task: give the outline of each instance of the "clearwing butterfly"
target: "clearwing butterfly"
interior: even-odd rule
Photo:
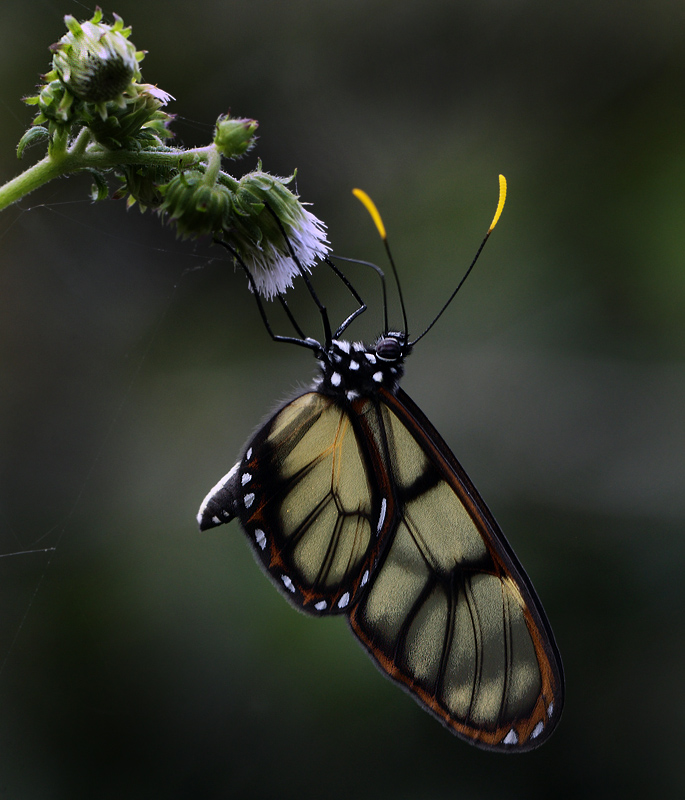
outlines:
[[[365,306],[342,274],[335,270],[362,305],[331,335],[324,307],[319,304],[327,333],[324,345],[310,338],[277,336],[272,332],[257,293],[257,304],[272,339],[300,344],[315,351],[321,371],[310,389],[282,405],[247,443],[239,460],[204,499],[197,517],[202,531],[238,518],[259,564],[290,604],[312,615],[342,614],[377,666],[455,734],[481,748],[502,752],[521,752],[535,748],[547,739],[561,716],[564,688],[562,665],[553,634],[535,590],[490,511],[450,449],[419,408],[399,386],[406,356],[447,307],[476,261],[502,210],[506,185],[500,177],[500,204],[491,226],[463,280],[429,327],[413,343],[408,341],[406,319],[403,332],[388,331],[387,312],[384,333],[370,346],[338,338]],[[366,194],[355,190],[374,218],[397,276],[379,214]]]

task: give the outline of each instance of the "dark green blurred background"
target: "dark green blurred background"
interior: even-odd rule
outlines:
[[[204,494],[232,464],[238,450],[263,415],[314,372],[310,354],[270,342],[240,276],[208,243],[176,242],[172,230],[116,201],[91,205],[84,176],[53,183],[0,216],[0,407],[1,411],[0,554],[54,546],[52,553],[0,557],[0,798],[502,798],[679,796],[683,789],[685,490],[685,222],[685,4],[676,2],[449,2],[445,0],[121,2],[113,8],[133,27],[135,45],[149,51],[142,74],[175,96],[176,134],[186,146],[207,143],[217,114],[228,111],[260,120],[259,148],[236,169],[250,169],[260,156],[266,169],[283,176],[298,168],[298,191],[326,223],[336,252],[386,263],[371,221],[349,191],[362,185],[382,210],[404,283],[413,331],[426,324],[456,284],[493,216],[499,171],[509,178],[509,203],[480,263],[453,306],[409,361],[405,387],[443,434],[492,508],[540,592],[567,669],[565,716],[551,742],[531,754],[505,757],[477,751],[454,738],[376,671],[340,620],[312,620],[292,611],[258,570],[236,525],[200,536],[193,517]],[[17,174],[14,148],[33,115],[20,101],[49,67],[48,45],[62,36],[64,13],[87,19],[92,11],[73,1],[4,0],[0,14],[0,180]],[[367,338],[381,327],[377,285],[363,269],[348,271],[372,308],[352,333]],[[317,284],[339,320],[349,309],[323,271]],[[304,303],[299,316],[308,332],[319,336],[316,314]]]

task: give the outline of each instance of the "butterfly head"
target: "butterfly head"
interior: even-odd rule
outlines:
[[[321,374],[313,387],[318,391],[341,400],[351,401],[361,397],[373,396],[381,387],[394,394],[404,373],[404,360],[409,351],[405,333],[389,332],[382,335],[371,345],[334,339],[329,347],[320,351],[319,360],[321,367]]]

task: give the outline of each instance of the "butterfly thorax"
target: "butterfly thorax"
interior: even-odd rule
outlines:
[[[342,340],[333,340],[328,348],[320,352],[318,360],[321,366],[321,374],[316,380],[313,388],[324,394],[349,401],[375,395],[381,387],[394,394],[404,373],[404,359],[408,353],[404,334],[393,332],[380,336],[373,345]]]

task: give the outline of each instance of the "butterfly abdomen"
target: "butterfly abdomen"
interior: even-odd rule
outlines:
[[[197,515],[197,519],[201,532],[228,522],[238,515],[237,504],[238,496],[237,494],[239,461],[210,491],[203,501]]]

